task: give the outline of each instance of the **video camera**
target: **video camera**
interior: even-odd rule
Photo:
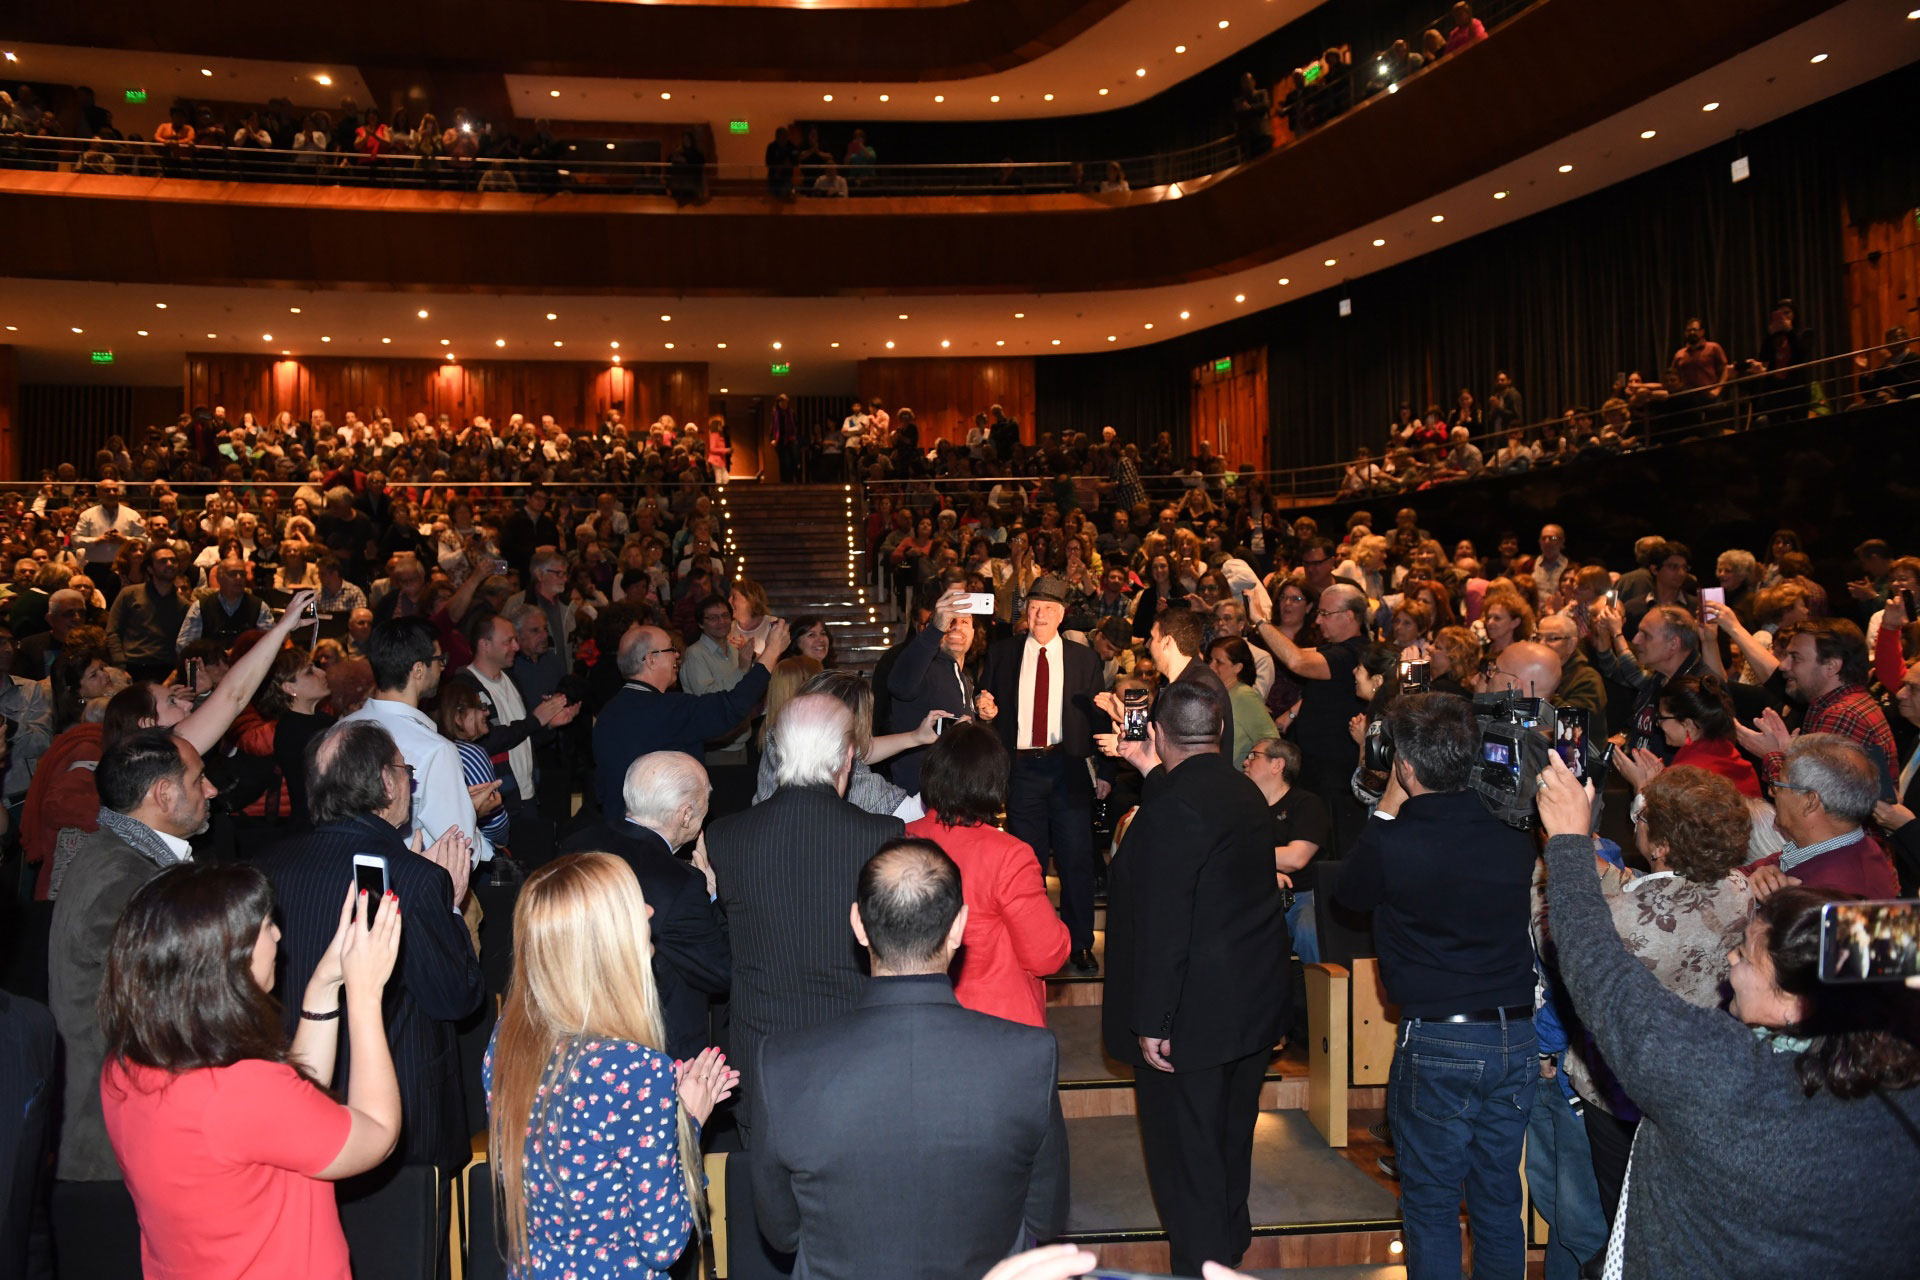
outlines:
[[[1479,732],[1479,749],[1470,784],[1493,814],[1505,824],[1521,830],[1532,829],[1536,821],[1536,796],[1540,773],[1553,753],[1558,755],[1579,782],[1595,781],[1596,807],[1611,760],[1610,744],[1594,745],[1588,733],[1590,713],[1584,708],[1557,708],[1545,699],[1509,691],[1478,695],[1472,700]]]

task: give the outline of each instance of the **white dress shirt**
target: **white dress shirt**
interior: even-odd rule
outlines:
[[[113,564],[122,543],[105,538],[109,532],[118,532],[129,540],[145,540],[146,534],[144,522],[138,512],[123,504],[117,507],[114,515],[110,518],[102,506],[96,505],[87,509],[76,520],[71,537],[73,545],[82,551],[86,564]]]
[[[498,679],[487,678],[474,664],[466,668],[483,689],[492,707],[494,724],[504,728],[525,720],[529,717],[526,706],[518,689],[504,671]],[[508,750],[508,765],[521,801],[535,800],[536,788],[533,745],[529,736]]]
[[[1040,645],[1029,636],[1024,643],[1018,685],[1018,729],[1015,746],[1019,751],[1033,748],[1032,704],[1034,700],[1034,683],[1037,666],[1036,655],[1044,648],[1047,656],[1049,705],[1045,745],[1056,745],[1062,740],[1062,716],[1064,677],[1064,642],[1057,633],[1046,646]]]
[[[371,721],[388,730],[402,757],[414,769],[411,831],[421,832],[429,845],[448,829],[457,827],[472,841],[475,862],[491,860],[492,845],[478,829],[477,817],[455,744],[440,734],[431,719],[417,709],[399,701],[380,698],[377,694],[343,721]]]

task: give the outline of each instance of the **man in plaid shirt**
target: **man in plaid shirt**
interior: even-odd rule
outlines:
[[[1830,733],[1850,739],[1864,747],[1881,777],[1882,799],[1893,799],[1896,750],[1890,727],[1876,700],[1866,690],[1870,664],[1864,637],[1854,622],[1826,617],[1802,623],[1779,662],[1789,698],[1807,704],[1801,734]],[[1740,745],[1762,760],[1762,777],[1771,784],[1781,778],[1791,736],[1779,714],[1769,709],[1752,728],[1739,726]]]

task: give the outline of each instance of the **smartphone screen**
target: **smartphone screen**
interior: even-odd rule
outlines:
[[[367,894],[369,899],[366,917],[367,927],[371,927],[377,906],[388,890],[388,877],[386,859],[380,855],[354,855],[354,874],[356,889]]]
[[[1587,743],[1590,713],[1584,708],[1557,708],[1555,751],[1578,780],[1584,783],[1587,779]]]
[[[1123,714],[1123,739],[1129,741],[1146,741],[1150,710],[1146,691],[1137,689],[1128,689],[1122,694]]]
[[[1831,983],[1901,981],[1920,973],[1920,899],[1830,903],[1821,908],[1820,981]]]

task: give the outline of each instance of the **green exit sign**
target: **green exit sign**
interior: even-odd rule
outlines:
[[[112,364],[115,358],[113,352],[109,350],[96,350],[91,353],[91,359],[92,363],[101,365]]]
[[[789,375],[791,367],[789,362],[778,362],[770,364],[770,371],[772,375],[777,376]]]
[[[148,102],[148,96],[145,88],[126,88],[125,93],[125,102],[132,104],[142,104]]]
[[[1233,362],[1231,357],[1216,359],[1213,365],[1213,369],[1216,374],[1231,374],[1233,367]]]
[[[738,135],[745,135],[749,133],[749,122],[745,120],[731,120],[729,123],[729,130],[731,134]]]

